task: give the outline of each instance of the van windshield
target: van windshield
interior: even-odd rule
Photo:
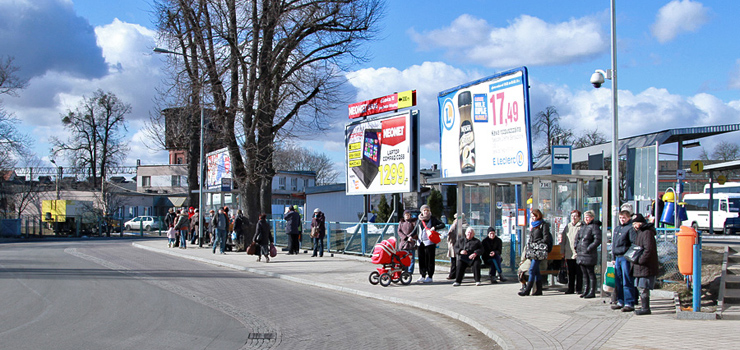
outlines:
[[[740,198],[730,198],[728,199],[729,205],[729,212],[740,212]]]

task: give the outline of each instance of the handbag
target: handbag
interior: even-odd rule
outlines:
[[[562,259],[561,267],[557,276],[557,282],[561,284],[568,284],[568,279],[567,264],[565,260],[566,259]]]
[[[642,247],[638,245],[632,244],[628,249],[623,256],[628,261],[632,263],[637,263],[644,250],[643,247]]]
[[[432,229],[430,230],[422,220],[421,222],[422,224],[427,231],[429,231],[428,235],[428,239],[435,245],[440,243],[441,241],[441,237],[439,233],[436,230]]]
[[[537,260],[546,260],[549,254],[548,249],[548,245],[544,242],[527,242],[526,259]]]
[[[277,250],[274,245],[275,244],[270,244],[270,257],[275,257],[277,254]]]
[[[603,282],[602,290],[606,292],[610,292],[614,291],[615,283],[615,270],[614,263],[615,262],[611,261],[607,263],[607,266],[604,277],[604,284]]]
[[[248,247],[246,251],[246,254],[249,255],[257,255],[257,244],[256,242],[252,242]]]
[[[317,238],[318,236],[318,227],[314,226],[316,227],[312,227],[311,230],[310,237],[313,238]]]

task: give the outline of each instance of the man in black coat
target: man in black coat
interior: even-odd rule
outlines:
[[[284,215],[284,219],[286,222],[286,233],[289,237],[288,246],[288,255],[293,255],[299,253],[299,237],[301,230],[301,219],[300,215],[293,206],[290,206],[288,212]]]
[[[457,241],[455,246],[457,259],[457,264],[456,281],[452,286],[460,286],[467,267],[472,266],[476,286],[480,286],[480,269],[481,261],[480,256],[483,255],[483,247],[481,241],[476,238],[474,229],[469,227],[466,231],[465,235],[465,239],[461,241]]]
[[[488,237],[484,238],[482,242],[483,250],[482,258],[484,262],[490,265],[489,276],[492,284],[496,282],[496,278],[497,272],[499,281],[505,282],[506,280],[503,275],[501,268],[502,260],[502,241],[496,234],[494,227],[488,227]]]

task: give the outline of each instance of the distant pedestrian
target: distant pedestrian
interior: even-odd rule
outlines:
[[[256,231],[252,241],[259,245],[260,252],[258,253],[258,257],[257,261],[261,261],[261,257],[265,255],[266,262],[270,262],[270,245],[274,243],[274,239],[270,230],[270,226],[266,219],[267,215],[263,213],[259,216],[259,220],[256,225]]]
[[[198,209],[195,209],[193,214],[190,219],[190,230],[191,238],[190,243],[194,245],[196,241],[200,239],[199,234],[199,217],[200,217]]]
[[[209,237],[209,242],[212,246],[215,239],[216,233],[215,226],[214,222],[216,215],[214,210],[210,210],[208,219],[207,224],[207,230]]]
[[[299,254],[299,236],[301,232],[301,220],[300,215],[293,206],[290,206],[288,212],[284,215],[284,219],[286,222],[286,233],[289,239],[288,244],[289,251],[287,255],[295,255]]]
[[[313,253],[312,257],[316,257],[318,252],[318,257],[323,257],[324,247],[324,240],[326,233],[326,228],[325,215],[319,208],[315,208],[314,213],[311,224],[312,232],[313,232],[315,228],[315,237],[312,237],[313,245]]]
[[[252,242],[253,236],[247,232],[250,223],[246,216],[244,216],[242,209],[238,209],[235,217],[233,223],[233,230],[236,234],[238,242],[243,242],[245,246]]]
[[[640,309],[635,310],[635,315],[646,315],[651,314],[650,303],[650,292],[654,287],[655,281],[659,272],[659,262],[657,252],[656,231],[653,223],[647,223],[645,218],[640,214],[636,214],[633,220],[633,226],[638,233],[635,244],[643,248],[642,253],[635,263],[632,264],[632,273],[635,279],[635,285],[640,294]]]
[[[416,224],[416,218],[412,218],[410,210],[405,210],[398,226],[399,248],[404,251],[411,257],[410,264],[406,270],[413,275],[414,269],[415,259],[414,259],[416,250],[417,240],[412,237],[412,233]]]
[[[418,240],[419,244],[417,249],[419,262],[419,268],[421,276],[417,281],[419,283],[432,283],[435,270],[436,244],[429,239],[429,236],[433,230],[442,230],[446,225],[432,215],[429,205],[421,205],[419,216],[414,231],[412,235],[414,239]]]
[[[593,210],[589,210],[584,213],[584,225],[578,233],[576,237],[576,259],[582,271],[584,279],[584,292],[580,296],[583,298],[594,298],[597,286],[597,284],[594,268],[599,259],[597,250],[601,243],[601,222],[595,219],[595,214]]]
[[[565,294],[572,294],[576,293],[580,295],[582,293],[583,281],[583,277],[582,272],[576,261],[576,236],[583,226],[583,222],[581,220],[581,212],[577,210],[573,210],[570,214],[571,221],[566,226],[560,236],[561,251],[563,253],[568,273],[568,288]]]
[[[178,210],[178,216],[174,225],[175,229],[180,231],[180,249],[186,249],[186,245],[188,234],[189,229],[189,225],[188,214],[183,210]]]
[[[213,245],[213,252],[215,255],[217,245],[221,254],[225,254],[226,236],[229,224],[229,220],[228,217],[224,211],[224,209],[219,209],[218,214],[216,214],[213,220],[214,227],[216,232],[215,239]]]
[[[168,228],[171,227],[173,227],[176,216],[174,208],[169,208],[168,212],[165,217],[164,221]]]

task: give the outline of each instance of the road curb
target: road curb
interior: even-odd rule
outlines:
[[[319,282],[303,279],[295,277],[256,269],[205,258],[197,257],[181,253],[177,251],[173,251],[151,247],[133,242],[132,246],[149,251],[166,254],[191,260],[253,273],[261,275],[285,280],[306,285],[332,290],[344,293],[354,295],[410,306],[429,311],[460,321],[471,326],[495,342],[504,350],[514,349],[513,344],[479,322],[467,316],[435,306],[411,300],[381,295],[350,288]]]

